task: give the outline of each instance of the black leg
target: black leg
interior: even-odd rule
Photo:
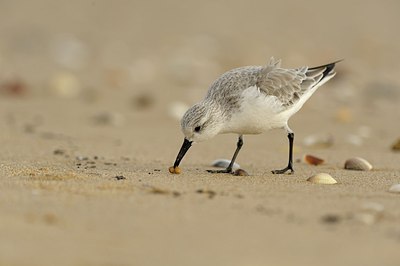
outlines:
[[[238,139],[237,146],[236,150],[235,151],[231,161],[229,165],[226,169],[220,170],[207,170],[208,172],[213,173],[232,173],[233,165],[240,150],[243,145],[243,139],[241,134]]]
[[[293,166],[293,150],[294,134],[295,133],[292,132],[288,133],[289,145],[289,160],[288,165],[286,168],[279,170],[273,170],[272,173],[275,174],[283,174],[290,170],[291,172],[290,171],[291,175],[294,171]]]

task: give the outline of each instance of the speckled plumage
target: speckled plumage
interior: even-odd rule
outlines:
[[[267,66],[251,66],[236,68],[225,73],[212,83],[204,99],[190,108],[184,115],[181,121],[182,130],[185,136],[185,141],[174,165],[176,167],[192,142],[201,142],[223,133],[235,133],[239,135],[238,146],[232,161],[234,161],[239,150],[243,143],[242,134],[258,134],[274,128],[284,128],[288,133],[290,145],[290,158],[288,167],[273,173],[283,173],[289,170],[293,171],[292,164],[292,150],[294,134],[287,124],[291,116],[296,113],[318,88],[335,75],[334,68],[337,62],[313,68],[303,67],[291,69],[280,68],[280,60],[276,61],[272,58]],[[231,171],[233,167],[228,167],[225,171]]]

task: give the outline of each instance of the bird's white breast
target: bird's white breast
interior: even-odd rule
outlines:
[[[285,126],[289,117],[282,115],[283,106],[276,96],[268,96],[261,92],[258,87],[252,86],[242,91],[241,97],[242,99],[240,107],[230,118],[225,124],[221,133],[253,134],[258,134],[274,128],[280,128]]]

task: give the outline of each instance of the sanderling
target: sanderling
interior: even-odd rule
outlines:
[[[316,67],[303,67],[292,69],[285,69],[280,67],[280,60],[271,59],[267,66],[249,66],[237,68],[226,72],[213,83],[204,99],[187,110],[181,121],[181,126],[184,136],[184,141],[175,161],[174,166],[170,168],[170,173],[180,173],[178,166],[193,142],[202,142],[222,133],[235,133],[239,135],[236,148],[229,166],[223,170],[206,170],[212,173],[232,173],[232,166],[243,144],[243,134],[259,134],[274,128],[281,128],[286,130],[289,142],[289,159],[287,167],[271,172],[275,174],[282,174],[288,171],[293,174],[293,150],[294,132],[288,127],[288,121],[291,116],[296,113],[318,88],[332,78],[335,74],[334,69],[336,62]]]

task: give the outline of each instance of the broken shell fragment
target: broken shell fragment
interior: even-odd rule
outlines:
[[[317,184],[336,184],[337,182],[332,176],[326,173],[319,173],[307,179],[307,181]]]
[[[324,161],[324,160],[320,158],[316,157],[312,155],[305,155],[304,157],[304,161],[309,164],[314,165],[319,165],[325,162]]]
[[[233,175],[238,176],[249,176],[248,172],[243,169],[238,169],[234,171]]]
[[[396,184],[392,185],[389,189],[389,192],[394,193],[400,193],[400,184]]]
[[[368,171],[372,169],[373,168],[371,164],[369,162],[362,158],[358,157],[354,157],[347,160],[346,160],[344,168],[349,170]]]
[[[169,166],[169,172],[172,174],[180,174],[181,173],[181,169],[179,167],[175,167],[171,166],[170,168]]]

